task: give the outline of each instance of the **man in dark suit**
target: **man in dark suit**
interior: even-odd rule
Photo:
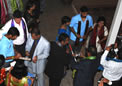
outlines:
[[[66,46],[68,44],[69,40],[69,38],[67,34],[62,33],[59,37],[58,42],[51,42],[50,54],[48,58],[48,62],[47,63],[45,72],[49,78],[49,86],[60,86],[61,81],[64,75],[64,70],[65,66],[66,66],[68,65],[70,61],[69,54],[67,54],[65,49],[64,46]]]

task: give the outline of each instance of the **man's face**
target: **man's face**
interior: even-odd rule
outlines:
[[[17,37],[18,36],[13,36],[12,35],[11,40],[15,40]]]
[[[30,10],[34,10],[36,7],[36,5],[33,5],[30,9]]]
[[[82,18],[86,18],[87,14],[89,13],[87,12],[81,12],[81,14]]]
[[[64,40],[62,44],[64,46],[68,44],[69,42],[69,38],[66,38],[65,42]]]
[[[35,35],[34,33],[32,34],[31,35],[33,40],[35,40],[39,39],[40,35]]]
[[[70,25],[70,22],[67,22],[66,25]]]
[[[104,26],[104,21],[99,21],[98,24],[100,27]]]
[[[14,19],[17,24],[20,24],[21,20],[21,18],[16,18]]]

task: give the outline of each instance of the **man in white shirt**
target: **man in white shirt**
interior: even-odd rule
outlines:
[[[46,60],[49,55],[50,48],[50,44],[49,43],[44,37],[40,35],[40,30],[36,28],[33,28],[31,32],[31,36],[29,36],[26,44],[26,56],[30,57],[30,58],[33,60],[28,62],[27,60],[25,63],[28,68],[29,72],[36,75],[37,77],[37,82],[33,84],[35,85],[33,86],[45,86],[44,83],[44,75],[43,75],[45,67]],[[36,40],[37,42],[35,45]]]
[[[16,10],[13,15],[14,18],[10,20],[1,28],[2,30],[1,29],[0,34],[2,34],[7,33],[10,27],[16,27],[19,31],[20,35],[17,37],[18,38],[13,41],[13,42],[15,46],[16,51],[17,51],[23,55],[21,56],[25,56],[25,45],[28,35],[28,30],[27,25],[25,20],[22,16],[22,13],[18,10]]]
[[[118,86],[118,82],[122,76],[122,53],[121,55],[122,49],[118,51],[117,55],[118,54],[119,55],[115,58],[112,59],[114,60],[106,60],[106,58],[111,48],[112,47],[107,47],[105,51],[104,52],[104,53],[101,58],[101,63],[100,61],[101,64],[104,68],[103,72],[103,76],[106,80],[107,79],[108,82],[106,82],[110,84],[108,86],[111,84],[113,85],[111,86]]]

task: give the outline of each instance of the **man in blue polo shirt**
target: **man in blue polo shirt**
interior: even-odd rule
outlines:
[[[13,44],[13,40],[17,38],[19,35],[19,30],[18,32],[17,28],[13,27],[11,27],[8,32],[7,34],[1,36],[3,37],[0,39],[0,54],[4,56],[6,60],[5,63],[4,67],[8,67],[9,66],[11,61],[12,61],[13,58],[17,58],[21,56],[17,55],[15,56]]]
[[[71,44],[75,44],[73,43],[75,42],[77,37],[79,38],[79,42],[81,42],[78,44],[81,44],[84,38],[85,40],[86,36],[85,31],[86,27],[86,23],[88,20],[88,29],[90,29],[91,30],[93,26],[93,22],[92,18],[88,13],[88,8],[86,6],[82,6],[80,9],[80,13],[72,17],[70,24],[71,29],[71,33],[70,37],[71,41]],[[81,21],[81,25],[80,34],[81,35],[77,34],[78,28],[78,22]]]

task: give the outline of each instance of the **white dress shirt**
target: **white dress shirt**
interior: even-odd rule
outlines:
[[[105,51],[101,58],[101,63],[100,61],[101,65],[103,65],[104,68],[103,73],[103,77],[104,77],[109,80],[112,81],[116,81],[120,80],[120,79],[122,76],[122,62],[119,62],[111,60],[107,61],[106,58],[109,52],[110,51],[105,50]]]
[[[21,20],[20,25],[18,24],[14,21],[14,26],[18,29],[20,34],[13,42],[15,45],[20,45],[24,43],[25,41],[24,34],[23,25],[22,27],[22,22]],[[0,34],[2,34],[7,33],[11,26],[12,20],[13,19],[10,20],[1,28],[2,30],[1,29]],[[27,38],[28,36],[28,30],[27,25],[24,18],[22,17],[23,20],[25,24],[26,28]]]

